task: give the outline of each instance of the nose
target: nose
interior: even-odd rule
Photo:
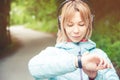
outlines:
[[[79,30],[77,26],[75,26],[73,30],[74,33],[79,33]]]

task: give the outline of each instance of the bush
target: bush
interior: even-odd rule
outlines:
[[[108,55],[112,61],[112,62],[116,64],[116,67],[120,67],[120,61],[119,63],[120,59],[120,46],[119,48],[120,44],[120,40],[119,42],[120,38],[119,36],[120,28],[120,23],[117,17],[118,15],[113,16],[113,14],[110,15],[109,13],[109,15],[95,23],[95,26],[93,32],[92,40],[96,42],[97,46],[98,47],[105,51]]]
[[[111,52],[109,54],[112,61],[118,65],[115,66],[120,67],[120,41],[118,41],[116,42],[110,46],[110,48]]]
[[[11,25],[24,25],[28,27],[29,28],[30,28],[43,31],[50,32],[56,32],[57,30],[57,24],[56,9],[57,11],[56,7],[57,9],[56,1],[54,0],[37,0],[23,1],[25,2],[18,0],[14,0],[11,5],[11,10],[10,14],[11,18],[10,17],[11,21],[10,19],[11,23]]]

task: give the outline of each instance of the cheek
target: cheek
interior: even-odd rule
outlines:
[[[88,28],[84,27],[80,29],[80,32],[86,33],[87,29]]]
[[[69,34],[73,31],[72,30],[71,28],[67,28],[66,26],[65,30],[67,34]]]
[[[70,27],[72,28],[68,27],[66,27],[65,30],[66,34],[69,35],[73,33],[73,29],[75,28]],[[80,27],[79,29],[79,33],[84,35],[85,33],[86,35],[87,29],[86,27],[85,27]]]

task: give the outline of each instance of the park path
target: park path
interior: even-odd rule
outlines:
[[[28,70],[28,63],[31,58],[35,55],[39,53],[42,49],[44,49],[48,46],[54,46],[56,38],[56,37],[50,34],[39,32],[29,29],[27,29],[21,26],[17,26],[19,27],[11,27],[10,29],[11,35],[17,38],[22,45],[20,48],[19,48],[14,52],[12,54],[1,59],[0,60],[0,80],[34,80],[30,74]]]

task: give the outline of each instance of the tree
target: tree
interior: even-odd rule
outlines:
[[[9,19],[10,15],[9,17],[10,5],[10,0],[1,0],[0,3],[0,50],[4,48],[10,44],[10,39],[9,30],[7,28],[9,25]]]

